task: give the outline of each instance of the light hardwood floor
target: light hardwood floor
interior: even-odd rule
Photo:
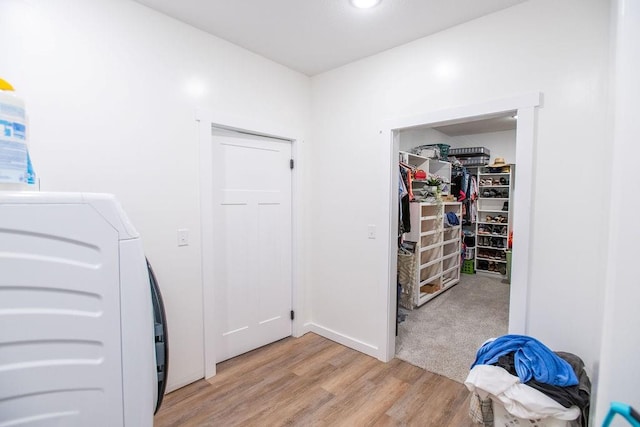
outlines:
[[[155,418],[154,427],[175,426],[185,427],[194,426],[409,426],[466,427],[475,426],[468,417],[469,394],[464,385],[396,359],[386,364],[375,359],[309,332],[301,338],[287,338],[217,365],[217,375],[209,381],[201,380],[166,395],[161,409]]]

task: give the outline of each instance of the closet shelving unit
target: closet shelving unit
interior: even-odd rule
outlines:
[[[490,159],[490,150],[485,147],[478,146],[476,147],[471,147],[451,148],[449,151],[449,157],[455,157],[466,170],[469,174],[477,177],[478,169],[488,164]],[[463,232],[467,232],[472,233],[466,242],[471,242],[472,244],[467,245],[467,252],[465,255],[465,260],[473,264],[473,270],[462,270],[470,274],[475,272],[475,259],[477,251],[477,244],[476,225],[472,222],[463,225]]]
[[[515,170],[515,163],[499,168],[481,167],[478,172],[478,182],[479,194],[477,207],[475,268],[476,272],[494,275],[507,275],[507,258],[508,238],[513,226],[512,204]]]
[[[405,302],[404,307],[412,309],[422,305],[459,282],[460,278],[461,238],[461,225],[449,226],[445,216],[452,211],[458,218],[460,224],[461,202],[444,202],[430,203],[422,202],[411,204],[410,208],[412,231],[405,234],[405,240],[416,241],[415,273],[411,284],[402,290],[403,294],[401,300]]]
[[[445,178],[449,181],[444,183],[441,195],[448,195],[450,191],[451,163],[435,159],[431,159],[406,152],[400,150],[399,155],[399,161],[415,168],[423,170],[429,174],[435,174]],[[426,185],[426,180],[413,180],[414,192],[418,190],[423,186]]]

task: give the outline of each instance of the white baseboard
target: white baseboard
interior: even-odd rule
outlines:
[[[300,331],[299,329],[299,334],[295,336],[297,338],[302,336],[309,332],[313,331],[312,330],[311,328],[313,324],[312,322],[307,322],[302,325]]]
[[[168,382],[166,387],[165,394],[169,393],[192,383],[204,378],[203,374],[200,370],[199,372],[195,372],[189,375],[173,381]]]
[[[308,332],[312,332],[331,340],[380,360],[380,351],[378,347],[353,338],[333,330],[311,322],[304,325],[304,329]]]

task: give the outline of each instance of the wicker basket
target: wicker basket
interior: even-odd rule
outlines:
[[[408,254],[398,253],[398,281],[401,286],[400,305],[404,308],[412,310],[414,307],[415,279],[416,254]]]

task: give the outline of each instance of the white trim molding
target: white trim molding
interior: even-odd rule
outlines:
[[[533,198],[533,184],[534,150],[536,131],[536,108],[541,105],[542,93],[536,92],[507,98],[491,100],[477,104],[456,107],[428,112],[424,114],[388,121],[380,132],[382,143],[390,145],[388,174],[389,178],[388,199],[390,208],[388,230],[388,279],[382,292],[384,304],[380,312],[386,314],[382,321],[386,336],[380,349],[378,358],[386,362],[392,359],[395,354],[396,307],[397,293],[396,277],[397,261],[397,227],[398,215],[396,207],[398,203],[397,189],[398,185],[397,162],[399,146],[398,132],[405,129],[462,122],[469,119],[513,111],[518,113],[516,137],[516,186],[514,201],[514,224],[518,224],[518,238],[513,250],[512,260],[509,333],[527,334],[528,302],[530,275],[529,270],[531,231],[531,217]]]
[[[298,160],[299,146],[302,140],[290,135],[294,133],[270,123],[266,123],[250,118],[231,117],[222,113],[215,113],[200,109],[196,113],[197,133],[199,152],[200,201],[202,244],[201,263],[202,277],[204,364],[204,378],[210,378],[216,374],[216,362],[214,338],[211,332],[215,330],[215,314],[213,308],[214,289],[213,282],[214,273],[212,263],[207,261],[207,257],[213,253],[213,217],[214,207],[213,198],[204,196],[213,194],[213,184],[214,172],[212,168],[214,149],[212,142],[212,131],[214,126],[247,133],[290,141],[292,145],[292,157],[297,164],[292,173],[292,187],[291,191],[292,215],[292,309],[296,314],[292,324],[292,335],[298,337],[308,330],[303,323],[305,317],[304,294],[301,284],[301,239],[301,223],[299,216],[301,199],[300,194],[300,177]]]
[[[356,339],[326,327],[325,327],[312,322],[305,324],[305,329],[310,332],[312,332],[338,343],[373,357],[379,359],[379,348],[373,345]]]

